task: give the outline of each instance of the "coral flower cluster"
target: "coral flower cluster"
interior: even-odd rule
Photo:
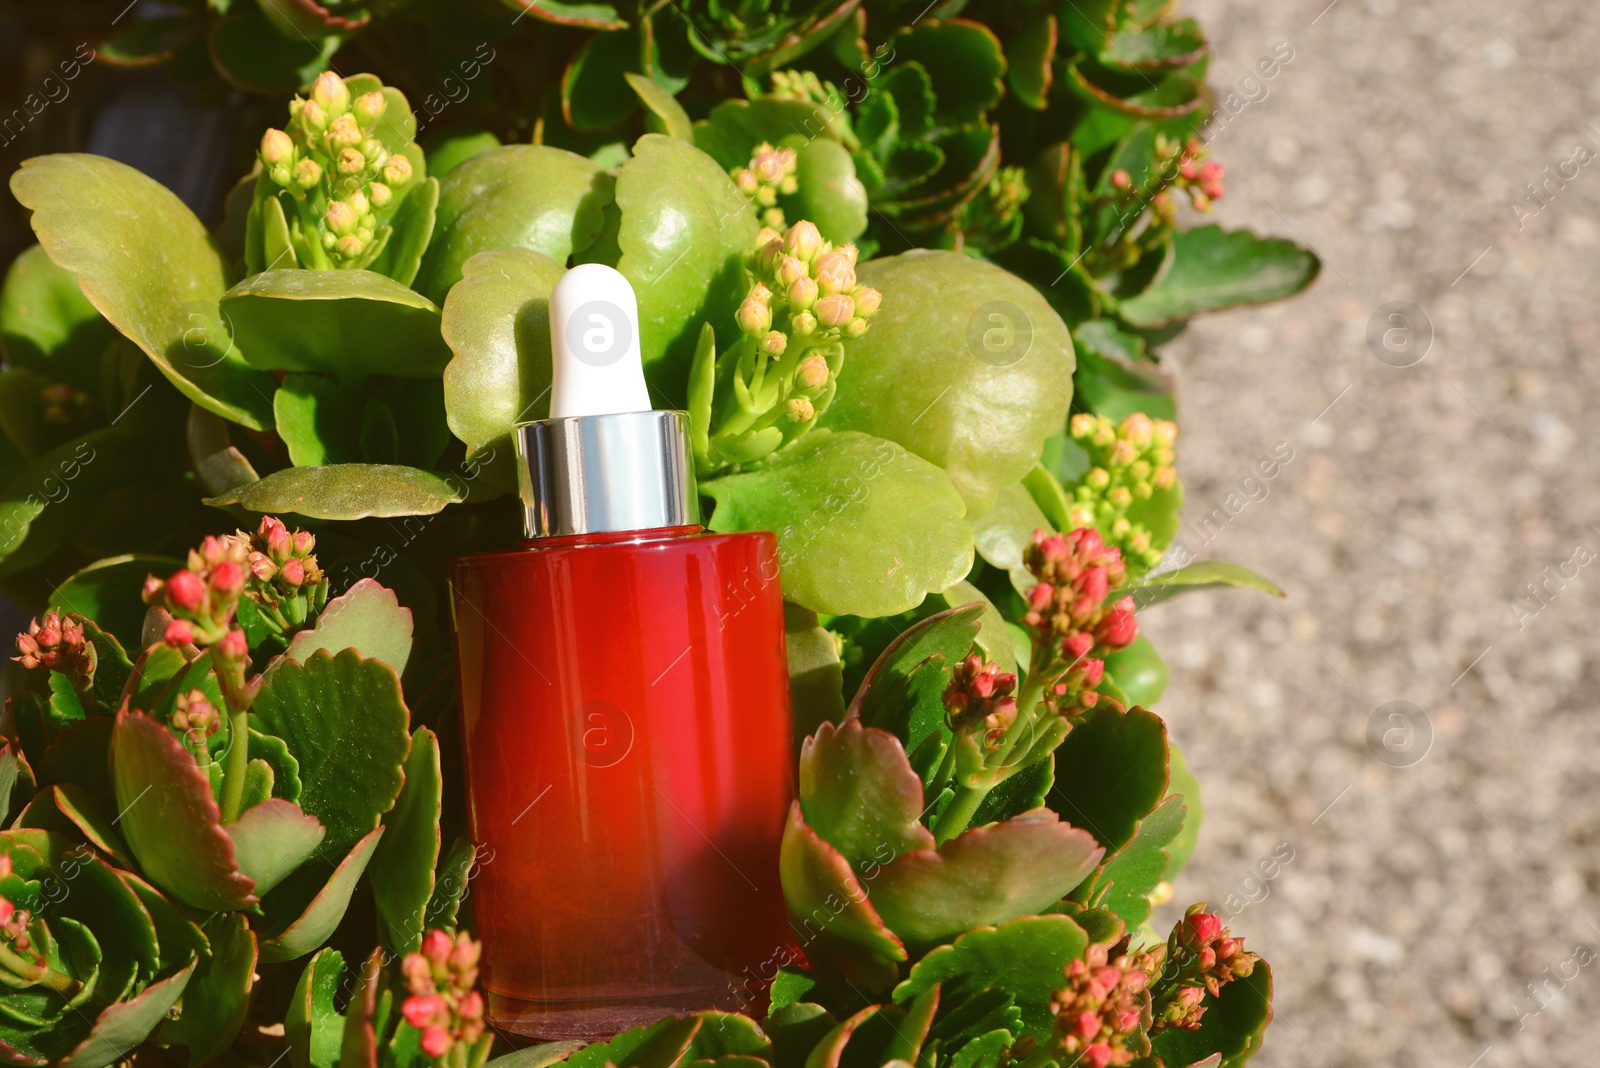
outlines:
[[[475,990],[481,946],[463,931],[454,936],[437,929],[426,932],[419,952],[408,954],[401,964],[407,995],[401,1006],[402,1014],[409,1025],[421,1032],[420,1047],[425,1054],[437,1061],[445,1060],[454,1050],[475,1045],[482,1039],[485,1030],[484,1005],[481,994]]]
[[[1094,706],[1100,698],[1094,689],[1103,676],[1105,654],[1129,645],[1139,634],[1132,598],[1127,595],[1109,603],[1109,593],[1124,584],[1127,572],[1118,548],[1106,545],[1096,530],[1086,526],[1061,535],[1037,531],[1023,561],[1038,581],[1027,594],[1028,610],[1021,621],[1034,632],[1034,647],[1047,653],[1046,662],[1036,668],[1054,679],[1045,696],[1063,715]]]

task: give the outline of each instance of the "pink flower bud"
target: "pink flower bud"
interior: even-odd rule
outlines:
[[[295,532],[292,541],[293,550],[296,555],[304,556],[313,550],[315,543],[315,537],[308,531],[302,530]]]
[[[1219,917],[1214,914],[1200,912],[1189,915],[1185,918],[1198,943],[1206,944],[1215,940],[1221,932],[1221,922]]]
[[[294,150],[293,143],[287,133],[278,129],[268,129],[261,139],[260,154],[263,163],[269,166],[288,161],[292,157]]]
[[[232,596],[242,590],[244,583],[243,569],[234,561],[225,561],[216,566],[210,574],[210,584],[213,590],[224,596]]]
[[[347,114],[334,119],[329,127],[327,139],[330,146],[337,149],[352,149],[362,141],[363,135],[354,117]]]
[[[1063,639],[1062,647],[1064,656],[1070,661],[1076,661],[1085,656],[1093,646],[1093,640],[1091,636],[1077,631]]]
[[[761,334],[770,329],[772,324],[772,313],[770,307],[751,296],[741,304],[736,314],[736,320],[741,329],[748,334]]]
[[[759,343],[761,351],[769,356],[777,356],[786,351],[788,340],[787,336],[780,331],[774,330],[768,332]]]
[[[357,119],[362,126],[370,127],[376,124],[382,117],[386,109],[386,99],[381,91],[374,90],[363,94],[355,100],[353,110]]]
[[[192,612],[198,609],[205,597],[205,586],[199,576],[188,570],[180,570],[167,579],[166,590],[171,603],[179,609]]]
[[[814,266],[813,274],[823,294],[845,293],[854,288],[856,281],[854,269],[844,257],[836,252],[829,252],[819,257]]]
[[[323,172],[319,164],[314,160],[308,158],[300,160],[295,164],[293,172],[293,181],[300,189],[309,189],[315,186],[321,181]]]
[[[811,400],[803,396],[789,398],[786,404],[786,413],[791,422],[802,423],[815,418],[815,409]]]
[[[420,1042],[421,1049],[430,1057],[436,1059],[443,1058],[449,1051],[452,1045],[452,1040],[448,1030],[440,1026],[432,1026],[424,1029]]]
[[[163,636],[165,643],[171,646],[181,646],[191,644],[193,640],[193,629],[191,624],[184,620],[174,620],[168,624]]]
[[[852,295],[856,303],[856,313],[864,318],[870,318],[878,311],[883,297],[880,292],[870,287],[859,286],[852,290]]]
[[[403,1002],[402,1011],[407,1023],[420,1030],[428,1027],[441,1019],[447,1018],[448,1008],[444,998],[437,994],[422,996],[411,996]]]
[[[800,278],[809,277],[809,271],[803,262],[792,256],[783,256],[779,263],[776,275],[777,280],[786,288]]]
[[[855,306],[852,298],[842,293],[834,293],[818,300],[815,306],[815,311],[818,319],[823,326],[834,327],[843,326],[853,318],[855,313]]]
[[[434,929],[427,932],[421,944],[421,951],[433,966],[441,968],[445,966],[453,948],[453,941],[447,933],[438,929]]]
[[[1118,168],[1111,173],[1111,183],[1116,189],[1125,190],[1131,187],[1131,178],[1126,170]]]
[[[809,277],[799,277],[789,285],[786,294],[792,309],[803,312],[809,310],[817,300],[819,293],[818,283]]]
[[[219,655],[228,660],[241,661],[245,660],[249,654],[248,641],[242,629],[234,628],[227,632],[216,644],[215,648]]]
[[[813,354],[802,360],[797,369],[796,378],[797,383],[804,389],[817,389],[826,383],[830,374],[826,358],[819,354]]]
[[[389,186],[398,188],[408,183],[413,175],[413,168],[408,158],[404,155],[396,154],[385,164],[382,173],[383,179]]]

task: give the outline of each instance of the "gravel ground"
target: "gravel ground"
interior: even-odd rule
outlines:
[[[1274,81],[1242,87],[1249,101],[1212,143],[1230,171],[1220,222],[1301,239],[1324,256],[1323,277],[1298,301],[1207,318],[1168,348],[1184,398],[1180,455],[1191,520],[1216,508],[1238,512],[1205,535],[1186,529],[1203,553],[1256,565],[1291,591],[1284,603],[1236,591],[1173,600],[1141,617],[1174,669],[1163,711],[1206,788],[1207,821],[1195,862],[1178,880],[1178,900],[1233,901],[1233,926],[1276,965],[1278,1015],[1257,1063],[1267,1068],[1595,1066],[1600,1052],[1600,816],[1596,809],[1600,651],[1590,626],[1600,561],[1600,444],[1583,430],[1600,375],[1580,354],[1600,341],[1595,264],[1600,238],[1600,150],[1600,27],[1590,3],[1562,0],[1188,0],[1215,43],[1212,82],[1234,87],[1281,41],[1295,54]],[[1411,347],[1383,348],[1387,303],[1413,302]],[[1240,482],[1284,444],[1294,455],[1272,482]],[[1544,205],[1524,197],[1527,183],[1545,182]]]

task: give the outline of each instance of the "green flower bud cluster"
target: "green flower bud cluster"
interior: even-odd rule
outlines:
[[[748,167],[737,168],[730,173],[737,187],[749,197],[758,210],[759,217],[765,226],[780,229],[785,226],[785,216],[782,208],[777,205],[778,195],[792,195],[798,191],[797,166],[797,154],[793,148],[776,148],[768,142],[762,142],[757,147]]]
[[[743,337],[717,361],[718,390],[727,398],[710,436],[714,462],[750,464],[807,432],[832,400],[843,355],[842,339],[862,336],[883,299],[877,290],[856,283],[857,249],[850,243],[836,247],[823,239],[815,224],[802,220],[783,233],[764,227],[747,270],[753,281],[734,317]]]
[[[289,105],[290,121],[287,130],[269,129],[262,137],[259,153],[264,182],[270,182],[293,211],[290,221],[291,239],[300,266],[320,268],[360,268],[368,266],[382,252],[391,232],[388,222],[415,177],[412,160],[402,153],[391,153],[376,133],[388,105],[382,90],[371,90],[353,98],[345,79],[330,71],[318,76],[307,98],[296,97]]]
[[[1116,425],[1106,417],[1080,413],[1073,416],[1068,427],[1071,439],[1088,454],[1091,467],[1066,489],[1072,498],[1068,517],[1073,528],[1093,527],[1131,563],[1141,571],[1154,567],[1162,557],[1148,528],[1128,516],[1136,505],[1177,484],[1174,462],[1175,424],[1167,420],[1155,420],[1135,411]]]

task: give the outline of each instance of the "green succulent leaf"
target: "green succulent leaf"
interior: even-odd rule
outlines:
[[[507,7],[518,12],[552,24],[607,31],[625,28],[628,24],[614,5],[600,0],[501,0]]]
[[[819,137],[807,141],[797,149],[796,164],[797,193],[782,199],[786,217],[791,220],[807,219],[815,224],[825,239],[838,245],[854,241],[868,228],[868,198],[866,188],[857,176],[855,164],[849,151],[837,141]]]
[[[162,1036],[188,1048],[191,1064],[198,1066],[215,1059],[227,1050],[242,1027],[248,1007],[258,955],[255,937],[243,913],[226,913],[213,918],[205,927],[212,954],[198,965],[192,984],[185,991],[181,1013],[177,1020],[164,1024]]]
[[[1216,560],[1199,562],[1144,577],[1117,592],[1118,596],[1131,594],[1140,609],[1193,590],[1231,587],[1250,589],[1279,598],[1287,596],[1282,588],[1248,567],[1227,561]]]
[[[272,376],[249,367],[231,341],[217,305],[226,288],[224,263],[203,226],[174,194],[131,167],[101,157],[79,154],[59,154],[28,159],[10,181],[13,193],[32,213],[31,222],[43,248],[57,265],[74,273],[85,296],[111,324],[136,343],[182,394],[209,411],[257,430],[269,428]]]
[[[1169,744],[1169,793],[1181,797],[1186,811],[1182,831],[1165,847],[1170,861],[1164,877],[1170,882],[1186,867],[1196,847],[1203,820],[1203,810],[1200,783],[1188,767],[1178,746]]]
[[[1239,1068],[1260,1048],[1265,1030],[1271,1019],[1272,974],[1269,964],[1262,960],[1256,964],[1248,977],[1235,979],[1223,987],[1219,996],[1204,999],[1205,1011],[1197,1030],[1170,1029],[1152,1037],[1152,1051],[1167,1065],[1184,1067],[1215,1062],[1219,1068]],[[1219,1056],[1219,1061],[1208,1061]]]
[[[497,249],[480,253],[464,263],[463,274],[444,302],[443,337],[455,355],[444,372],[445,401],[450,430],[468,445],[511,454],[510,432],[515,425],[546,416],[552,376],[548,296],[566,268],[542,252],[521,249]]]
[[[263,963],[275,963],[294,959],[318,948],[332,935],[343,918],[356,887],[384,833],[380,827],[359,840],[330,875],[327,864],[311,865],[300,869],[263,900],[262,907],[267,919],[261,933],[260,955]]]
[[[402,377],[430,377],[442,372],[450,354],[439,336],[440,309],[424,297],[396,280],[370,270],[288,270],[267,270],[239,282],[222,297],[220,307],[248,364],[264,371],[322,372],[356,382],[376,373]]]
[[[1050,753],[1000,782],[984,798],[969,823],[973,828],[1014,818],[1046,804],[1046,799],[1054,782],[1054,754]]]
[[[1052,66],[1058,43],[1058,22],[1055,13],[1045,10],[1030,14],[1009,41],[1007,81],[1014,95],[1029,108],[1042,111],[1048,106],[1049,91],[1053,80]],[[1075,15],[1069,10],[1066,17],[1070,19]]]
[[[410,286],[416,278],[423,257],[431,242],[440,195],[440,184],[437,178],[430,177],[410,188],[390,221],[392,235],[370,265],[372,271],[392,279],[400,285]]]
[[[401,606],[395,593],[371,578],[361,578],[342,594],[328,602],[318,615],[314,627],[296,632],[284,654],[286,659],[305,662],[319,649],[333,654],[352,648],[364,659],[382,661],[398,675],[404,672],[412,648],[413,618],[411,609]]]
[[[335,1068],[339,1061],[344,1019],[335,1008],[335,998],[339,991],[344,972],[343,955],[335,949],[325,948],[316,952],[308,962],[292,993],[284,1021],[285,1036],[293,1068]]]
[[[573,254],[588,248],[600,233],[613,198],[613,178],[592,161],[562,149],[546,146],[512,145],[486,151],[457,166],[443,179],[434,236],[414,281],[415,288],[436,303],[445,303],[452,286],[463,277],[465,265],[474,255],[490,249],[535,251],[564,266]]]
[[[502,146],[501,140],[488,130],[452,127],[424,138],[429,175],[440,179],[461,164],[483,153]]]
[[[725,100],[715,106],[706,119],[694,125],[694,145],[712,157],[725,172],[748,165],[758,144],[778,142],[793,134],[806,139],[822,138],[838,141],[844,136],[840,116],[822,105],[807,101],[766,96],[750,100]]]
[[[918,62],[930,73],[939,114],[955,122],[976,122],[1003,97],[1006,62],[999,40],[986,25],[964,19],[925,19],[894,35],[890,40],[897,62]]]
[[[897,738],[888,732],[862,726],[859,719],[851,715],[838,725],[823,723],[801,748],[799,762],[799,795],[802,812],[809,827],[860,871],[873,864],[885,865],[904,854],[933,847],[933,836],[920,822],[923,806],[923,788]]]
[[[962,520],[964,508],[959,496],[939,469],[888,441],[855,432],[829,433],[818,430],[797,441],[764,465],[703,483],[700,490],[717,503],[709,524],[714,531],[769,530],[777,531],[785,597],[816,612],[870,616],[893,615],[917,605],[930,590],[945,589],[971,568],[971,534]]]
[[[1066,915],[1026,916],[997,926],[976,928],[928,954],[912,968],[908,978],[894,989],[894,1002],[904,1005],[936,983],[941,985],[943,999],[951,1003],[971,996],[986,987],[997,987],[1015,998],[1025,1032],[1041,1042],[1051,1034],[1055,1020],[1050,1008],[1053,995],[1060,988],[1065,967],[1087,949],[1089,941],[1082,927]]]
[[[358,841],[369,835],[396,800],[403,781],[402,765],[409,749],[408,714],[394,669],[380,661],[367,659],[351,648],[334,655],[319,649],[303,663],[284,660],[261,690],[251,711],[267,731],[285,741],[299,763],[301,809],[327,826],[324,855],[343,858]]]
[[[441,850],[440,821],[442,793],[439,743],[432,730],[420,726],[412,737],[402,790],[384,824],[386,833],[375,854],[371,882],[384,939],[391,952],[401,956],[418,950],[429,919],[427,909],[434,891],[434,869]]]
[[[96,360],[117,334],[80,290],[76,274],[52,263],[43,246],[34,245],[18,255],[7,270],[0,292],[0,340],[7,364],[60,378],[78,379],[78,368],[89,360]]]
[[[1023,553],[1032,540],[1035,531],[1053,532],[1055,527],[1036,503],[1032,495],[1019,483],[998,491],[994,507],[970,521],[978,554],[990,565],[1009,574],[1013,588],[1024,595],[1037,581],[1023,564]]]
[[[534,1045],[502,1055],[487,1062],[484,1068],[547,1068],[569,1058],[588,1044],[580,1040],[558,1040]]]
[[[625,80],[651,114],[657,127],[654,132],[661,133],[692,145],[695,139],[693,125],[682,106],[671,93],[650,78],[628,70],[624,75]]]
[[[1169,270],[1143,293],[1120,304],[1120,315],[1136,327],[1151,328],[1178,322],[1200,313],[1247,304],[1262,303],[1291,296],[1308,287],[1321,269],[1318,256],[1284,239],[1262,239],[1247,231],[1228,231],[1212,224],[1179,232],[1174,238],[1175,258]]]
[[[113,777],[122,833],[145,874],[183,903],[207,911],[236,910],[256,902],[251,881],[239,868],[207,776],[173,733],[143,712],[125,710],[117,714],[112,737]]]
[[[1046,803],[1065,820],[1092,833],[1111,854],[1121,849],[1133,839],[1143,821],[1166,795],[1168,782],[1166,728],[1160,717],[1139,707],[1122,712],[1102,703],[1081,716],[1056,751],[1056,781]]]
[[[276,472],[258,481],[205,500],[209,506],[241,505],[250,511],[280,514],[291,513],[314,519],[351,520],[372,516],[387,517],[434,514],[465,497],[464,487],[451,477],[412,467],[376,464],[336,464],[317,467],[291,468]]]
[[[73,783],[59,783],[37,794],[18,817],[13,826],[48,830],[69,838],[87,840],[121,867],[130,869],[134,866],[122,837],[91,795]]]
[[[1102,66],[1131,70],[1168,68],[1188,66],[1201,58],[1207,47],[1206,38],[1194,19],[1184,18],[1159,23],[1127,32],[1119,32],[1105,42],[1105,46],[1097,51],[1097,59]]]
[[[96,1017],[92,1031],[65,1056],[55,1060],[56,1068],[101,1068],[119,1059],[144,1040],[173,1007],[187,989],[198,962],[191,959],[181,968],[146,986],[130,999],[108,1006]]]
[[[683,1017],[668,1017],[648,1026],[633,1028],[605,1041],[591,1044],[567,1059],[566,1064],[573,1068],[600,1068],[608,1063],[618,1068],[671,1068],[681,1062],[702,1027],[702,1018],[697,1015]]]
[[[780,852],[780,871],[790,925],[807,947],[807,958],[814,968],[836,974],[866,990],[879,990],[893,983],[898,973],[898,963],[907,959],[903,943],[881,920],[847,859],[807,826],[798,801],[792,804]]]
[[[945,469],[975,516],[993,506],[999,490],[1020,480],[1038,459],[1044,440],[1059,431],[1070,405],[1074,362],[1071,337],[1065,325],[1034,287],[998,267],[955,252],[919,251],[861,265],[859,280],[883,292],[882,306],[864,337],[846,342],[846,359],[836,395],[820,423],[839,430],[857,430],[887,438]]]
[[[76,572],[63,581],[50,596],[49,606],[60,610],[74,612],[95,622],[117,640],[124,649],[139,648],[146,607],[139,593],[145,577],[152,574],[164,577],[184,566],[177,558],[148,554],[127,554],[98,561]]]
[[[1103,852],[1092,835],[1062,822],[1048,809],[1037,809],[1001,824],[970,829],[936,850],[929,848],[903,854],[884,868],[870,885],[871,901],[888,926],[910,946],[927,946],[945,942],[977,926],[1002,923],[1041,910],[1063,897],[1099,864]]]
[[[984,605],[970,603],[933,614],[905,629],[885,646],[863,679],[850,706],[851,713],[869,726],[885,729],[902,740],[907,752],[915,752],[928,736],[944,731],[945,712],[941,696],[954,664],[968,655],[981,632]]]
[[[250,93],[279,96],[293,93],[309,83],[323,70],[342,39],[339,35],[287,34],[280,32],[259,4],[237,4],[217,13],[209,22],[207,51],[217,72],[233,85]]]
[[[729,323],[744,293],[742,260],[753,251],[759,229],[752,206],[717,162],[693,146],[663,135],[647,134],[634,145],[634,155],[617,171],[616,208],[621,214],[615,242],[621,254],[615,266],[630,281],[638,297],[641,351],[647,370],[655,380],[680,390],[703,322]],[[650,372],[650,366],[663,360],[665,365]]]
[[[227,422],[204,408],[191,404],[186,429],[186,438],[191,460],[205,490],[213,494],[222,493],[254,481],[260,477],[251,463],[232,442]]]
[[[1137,832],[1131,841],[1107,861],[1092,883],[1099,907],[1114,911],[1133,929],[1148,920],[1152,907],[1149,897],[1166,875],[1170,859],[1165,847],[1178,838],[1185,820],[1185,809],[1180,797],[1170,796],[1140,822]],[[1081,886],[1074,897],[1083,891]]]
[[[1155,705],[1165,691],[1170,674],[1167,664],[1146,635],[1140,634],[1131,644],[1107,655],[1104,660],[1106,673],[1120,690],[1129,704],[1149,708]]]
[[[268,893],[317,851],[325,836],[325,830],[320,822],[303,812],[296,804],[280,799],[268,799],[244,811],[237,821],[225,828],[233,842],[236,860],[241,871],[253,881],[256,894],[261,895]]]
[[[824,723],[838,723],[844,718],[845,706],[842,692],[843,674],[837,647],[831,634],[819,625],[816,613],[785,601],[784,611],[790,699],[797,752],[805,739]]]

